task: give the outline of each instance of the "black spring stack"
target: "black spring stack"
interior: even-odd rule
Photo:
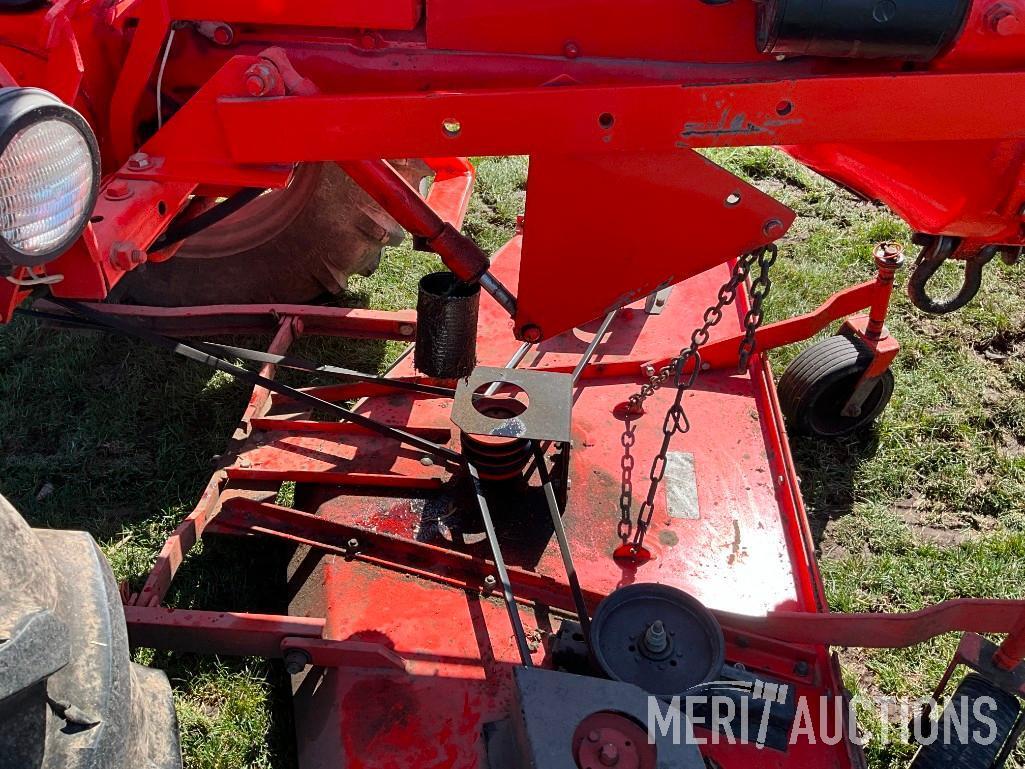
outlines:
[[[417,370],[430,377],[440,379],[455,379],[468,376],[476,366],[476,341],[480,291],[480,285],[462,283],[451,272],[435,272],[427,275],[420,280],[417,310],[417,336],[414,354],[414,364]]]
[[[482,479],[490,481],[505,481],[520,478],[531,456],[531,443],[528,439],[499,436],[476,436],[461,432],[462,453],[477,469]],[[518,409],[509,405],[511,403],[522,405],[517,401],[511,401],[507,399],[489,399],[482,395],[476,404],[481,413],[496,419],[510,419],[522,412],[522,408]]]

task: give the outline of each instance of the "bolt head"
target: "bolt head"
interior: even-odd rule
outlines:
[[[348,540],[347,544],[348,548],[354,550],[359,547],[359,543],[357,539],[353,538]]]
[[[529,324],[521,327],[521,338],[525,341],[531,343],[535,343],[540,341],[543,335],[542,329],[534,324]]]
[[[272,90],[275,86],[277,82],[277,72],[268,64],[264,62],[259,62],[249,67],[245,74],[245,84],[246,92],[251,96],[256,97],[264,95]]]
[[[564,49],[564,54],[567,58],[574,59],[580,56],[580,46],[574,42],[570,41],[565,44]]]
[[[127,164],[129,169],[135,171],[144,170],[150,167],[151,163],[150,158],[145,152],[139,152],[129,156]]]
[[[107,186],[104,192],[104,197],[110,200],[117,201],[126,199],[131,196],[132,192],[126,180],[116,179]]]
[[[487,587],[494,587],[497,581],[494,575],[487,575],[484,580],[484,585]]]
[[[108,259],[111,265],[118,269],[125,271],[129,270],[140,263],[137,252],[142,253],[134,244],[126,241],[115,241],[110,248]]]
[[[256,97],[262,95],[267,89],[266,84],[262,77],[257,74],[252,74],[247,77],[245,84],[247,93],[251,96]]]

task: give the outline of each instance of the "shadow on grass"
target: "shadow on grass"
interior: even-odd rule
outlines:
[[[792,452],[801,487],[816,550],[820,554],[828,554],[832,548],[829,539],[829,525],[853,513],[856,501],[855,484],[863,464],[873,459],[879,448],[879,437],[874,427],[843,440],[822,440],[801,436],[793,436],[790,440]]]
[[[0,489],[35,527],[87,530],[100,542],[118,578],[138,588],[167,536],[195,504],[213,469],[212,458],[223,451],[249,398],[250,388],[210,369],[122,337],[45,329],[24,318],[0,331]],[[295,751],[289,680],[280,663],[253,659],[221,659],[143,651],[139,659],[167,671],[175,690],[187,765],[198,767],[293,767]],[[287,552],[277,543],[256,539],[208,538],[187,557],[166,601],[169,606],[285,614],[284,581]],[[316,360],[377,372],[389,354],[389,343],[378,340],[307,339],[298,344],[297,353]],[[334,381],[289,371],[281,377],[293,385],[324,384]],[[250,338],[233,343],[265,349],[268,338]]]

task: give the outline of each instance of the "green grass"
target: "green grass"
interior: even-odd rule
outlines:
[[[795,440],[793,446],[831,603],[838,611],[911,610],[942,599],[973,595],[1020,597],[1025,572],[1025,273],[994,263],[979,300],[957,315],[933,320],[914,310],[898,290],[890,327],[902,343],[894,401],[873,432],[840,441]],[[138,588],[164,538],[193,505],[247,398],[246,390],[225,377],[118,338],[40,330],[30,321],[18,320],[0,332],[0,488],[35,526],[86,528],[100,540],[119,578]],[[713,157],[797,210],[800,219],[783,243],[769,310],[772,320],[809,310],[837,289],[873,276],[872,245],[881,239],[909,240],[904,225],[884,208],[861,202],[771,150],[718,150]],[[294,766],[287,678],[277,665],[260,660],[222,660],[142,652],[140,659],[168,670],[175,690],[187,764],[192,769]],[[212,541],[196,548],[176,581],[172,604],[210,608],[280,608],[267,563],[281,556],[273,548]],[[847,652],[843,656],[848,683],[861,693],[919,696],[936,680],[957,639],[943,638],[921,647],[897,652]],[[484,161],[465,230],[491,251],[505,241],[523,204],[525,161],[515,158]],[[417,277],[437,267],[437,260],[404,247],[393,249],[373,278],[353,278],[345,304],[387,309],[413,306]],[[398,344],[303,341],[302,354],[366,369],[384,367],[400,351]],[[869,746],[872,769],[900,765],[908,750]],[[800,350],[790,348],[772,355],[777,374]]]
[[[894,369],[897,384],[893,401],[873,431],[837,442],[795,438],[792,444],[812,525],[823,553],[821,564],[830,604],[836,611],[908,611],[947,599],[970,596],[1020,598],[1025,580],[1025,307],[1025,270],[993,263],[979,298],[961,313],[933,319],[913,309],[902,290],[897,290],[889,327],[903,347]],[[872,277],[872,247],[879,240],[896,239],[908,244],[910,235],[903,223],[884,207],[863,203],[772,150],[718,151],[715,160],[746,177],[797,211],[799,219],[783,243],[769,312],[771,320],[810,310],[840,287]],[[849,686],[860,694],[920,697],[928,693],[956,648],[957,637],[945,637],[909,650],[847,653],[842,656]],[[872,767],[900,766],[911,755],[908,748],[870,744],[868,751]],[[778,350],[772,357],[778,375],[803,347]],[[952,288],[959,276],[955,267],[940,277]]]

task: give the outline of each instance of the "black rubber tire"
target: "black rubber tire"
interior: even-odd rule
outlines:
[[[931,744],[922,746],[911,763],[910,769],[991,769],[1012,731],[1021,710],[1021,705],[1017,698],[997,688],[980,676],[970,673],[962,682],[946,705],[944,713],[953,708],[951,717],[941,716],[940,723],[935,725],[940,730]],[[978,719],[974,703],[984,697],[990,699],[996,708],[986,707],[985,713],[995,724],[995,739],[988,745],[983,745],[973,740],[972,735],[979,733],[990,736],[992,725]],[[944,735],[944,724],[956,724],[953,713],[959,718],[963,713],[969,739],[967,743],[961,742],[954,726],[951,734]]]
[[[112,293],[111,301],[145,305],[173,307],[216,304],[305,303],[344,293],[350,275],[370,275],[378,267],[384,247],[398,245],[404,236],[404,230],[336,165],[324,164],[308,202],[278,234],[237,253],[207,253],[187,240],[180,253],[166,262],[148,264],[127,274]],[[414,185],[427,173],[424,166],[416,162],[396,167]]]
[[[785,371],[778,384],[778,391],[781,407],[791,433],[817,436],[823,438],[835,438],[851,434],[871,424],[888,405],[894,389],[893,374],[888,370],[882,375],[864,405],[861,415],[857,417],[845,417],[841,412],[861,377],[871,363],[873,354],[855,338],[837,335],[817,343],[800,354]]]

